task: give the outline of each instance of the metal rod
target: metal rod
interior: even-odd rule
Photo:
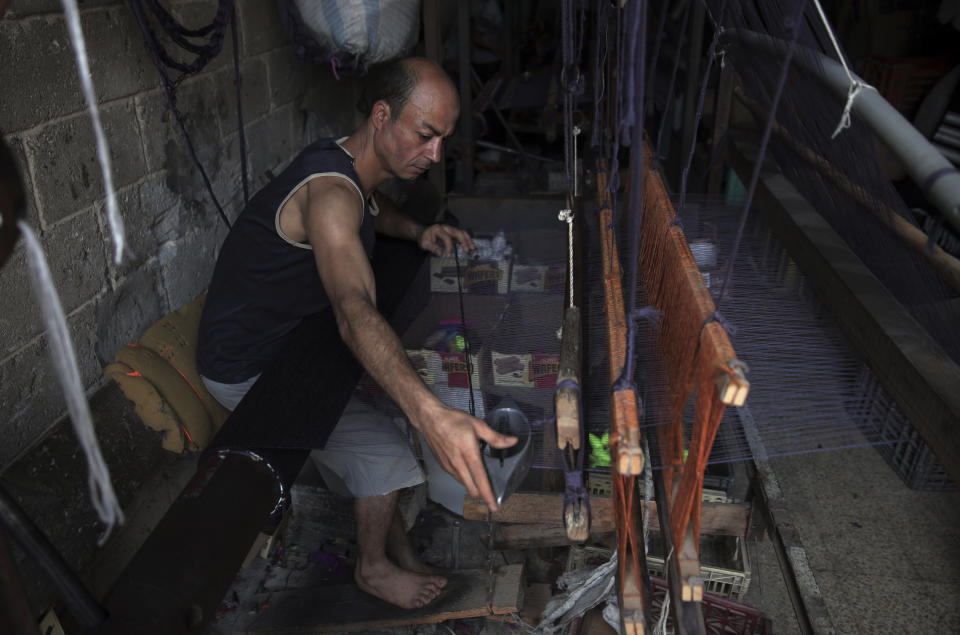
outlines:
[[[40,568],[74,616],[83,627],[90,628],[99,624],[106,618],[106,611],[96,600],[71,569],[47,538],[30,519],[19,505],[4,488],[0,486],[0,523],[8,530],[8,534]]]
[[[885,99],[877,91],[868,89],[860,92],[853,103],[852,111],[861,116],[875,134],[898,158],[912,179],[926,194],[928,198],[940,211],[956,231],[960,232],[960,172],[908,121]],[[845,69],[833,60],[811,49],[802,49],[805,54],[793,56],[795,62],[820,79],[841,99],[846,100],[851,85]],[[727,29],[721,36],[721,46],[739,43],[768,53],[781,54],[786,51],[787,43],[779,39],[744,29]]]

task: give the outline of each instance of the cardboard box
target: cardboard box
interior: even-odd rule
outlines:
[[[460,284],[464,293],[494,295],[498,294],[502,295],[509,292],[510,274],[510,259],[490,260],[460,259]],[[458,293],[459,289],[457,279],[457,260],[452,257],[432,257],[430,264],[430,291],[437,293]]]
[[[480,381],[480,353],[470,355],[472,373],[468,374],[467,355],[463,353],[447,353],[424,349],[407,350],[408,358],[424,382],[439,399],[447,405],[469,412],[471,407],[470,398],[470,387],[472,381],[474,407],[477,417],[482,418],[486,415]]]
[[[539,293],[564,293],[566,282],[566,265],[557,264],[553,265],[534,265],[514,263],[512,267],[510,290],[516,292]]]

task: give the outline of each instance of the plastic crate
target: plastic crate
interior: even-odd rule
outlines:
[[[743,538],[736,537],[732,557],[734,567],[724,567],[717,564],[710,564],[711,558],[717,556],[717,550],[708,548],[717,541],[711,539],[724,537],[711,537],[703,536],[701,543],[701,565],[700,574],[704,581],[704,590],[715,595],[739,600],[743,598],[749,588],[751,580],[751,565]],[[646,556],[649,575],[664,576],[664,557],[652,555]]]
[[[715,570],[713,581],[716,586],[728,591],[735,589],[743,589],[736,597],[741,598],[749,584],[749,575],[739,578],[734,572],[710,567],[702,567],[707,591],[701,603],[707,633],[711,635],[769,635],[773,633],[771,621],[755,609],[710,590],[710,585],[707,576],[711,575],[710,570]],[[589,545],[581,546],[573,545],[570,549],[567,561],[566,572],[587,566],[596,567],[608,561],[612,554],[612,549]],[[656,559],[648,556],[647,560],[653,594],[652,603],[653,622],[658,619],[667,587],[662,575],[662,559],[660,559],[660,575],[657,574],[651,561]],[[746,556],[741,539],[738,539],[741,552]]]
[[[708,537],[704,536],[701,545],[701,567],[700,574],[704,581],[704,590],[717,596],[741,600],[749,589],[751,578],[751,565],[743,538],[736,536],[733,551],[730,558],[722,558],[717,553],[722,550],[715,547],[725,540],[733,541],[735,537]],[[589,545],[579,546],[575,545],[570,547],[565,571],[570,571],[587,566],[597,566],[607,561],[611,555],[611,549]],[[647,558],[648,573],[652,576],[664,576],[664,558],[651,553]],[[719,566],[716,560],[733,560],[736,566],[730,567]],[[659,542],[651,536],[652,547],[655,551]]]
[[[709,593],[705,593],[701,604],[706,631],[710,635],[772,635],[773,631],[772,621],[756,609],[735,601]],[[661,578],[651,575],[653,622],[659,618],[664,598],[667,592],[666,582]],[[672,617],[667,620],[667,632],[673,632]]]
[[[733,484],[733,477],[705,474],[702,495],[702,502],[721,503],[735,502],[728,496],[728,488]],[[613,495],[612,478],[609,472],[589,472],[587,489],[591,497],[602,497],[611,498]],[[713,466],[707,466],[709,470]]]
[[[858,382],[857,409],[855,419],[866,436],[877,441],[876,449],[910,489],[928,491],[952,491],[958,488],[919,433],[897,406],[868,367],[863,365]]]

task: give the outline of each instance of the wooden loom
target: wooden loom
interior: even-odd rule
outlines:
[[[744,404],[750,388],[723,327],[711,318],[716,310],[681,229],[673,223],[676,214],[659,172],[649,169],[645,172],[639,266],[650,303],[663,313],[657,337],[670,394],[669,421],[659,423],[657,431],[667,500],[661,502],[661,518],[669,518],[668,544],[674,545],[679,580],[671,580],[671,586],[679,585],[683,601],[701,601],[704,587],[699,576],[699,541],[701,526],[701,501],[704,471],[725,406]],[[642,577],[642,538],[634,509],[636,493],[635,479],[642,469],[642,453],[636,394],[631,390],[615,390],[611,400],[611,442],[614,458],[614,502],[617,512],[621,610],[625,629],[631,633],[645,633],[646,613]],[[621,375],[626,359],[627,318],[623,301],[623,277],[620,269],[605,169],[598,169],[597,192],[600,216],[603,274],[611,382]],[[696,394],[694,422],[690,437],[686,445],[680,413],[693,390]],[[650,149],[645,147],[647,167],[653,165]]]

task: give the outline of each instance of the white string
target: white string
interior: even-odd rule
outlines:
[[[568,226],[568,270],[569,292],[569,304],[570,308],[574,307],[574,230],[573,226],[574,214],[572,209],[561,209],[558,215],[558,219],[562,222],[566,222]]]
[[[851,112],[854,101],[864,87],[873,89],[873,87],[867,84],[853,74],[850,69],[847,63],[823,9],[820,0],[813,0],[816,8],[840,62],[850,82],[846,104],[843,110],[840,121],[831,136],[831,140],[835,138],[845,129],[851,127]]]
[[[670,562],[674,552],[673,547],[671,549],[667,555],[664,562],[664,578],[667,583],[667,587],[661,607],[661,611],[658,620],[653,629],[653,635],[665,635],[667,631],[667,622],[669,618],[670,602],[669,580],[670,578]]]
[[[119,213],[113,183],[109,148],[102,127],[91,77],[84,38],[80,23],[76,0],[62,0],[68,29],[75,54],[80,82],[88,108],[96,139],[98,159],[103,177],[103,181],[106,194],[106,212],[114,247],[114,263],[120,265],[125,245],[124,225]]]
[[[56,292],[45,256],[30,226],[22,219],[18,224],[25,243],[31,281],[40,308],[50,350],[50,355],[58,381],[65,396],[72,425],[86,457],[88,466],[88,481],[92,504],[100,519],[106,526],[105,531],[99,541],[101,545],[107,540],[115,524],[123,523],[123,514],[111,484],[108,469],[100,451],[93,427],[92,419],[84,392],[72,343],[61,304]]]

